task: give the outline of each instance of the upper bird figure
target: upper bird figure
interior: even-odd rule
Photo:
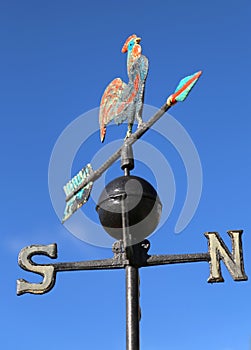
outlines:
[[[118,125],[122,123],[127,119],[128,123],[128,128],[126,138],[130,136],[132,132],[132,128],[135,118],[136,118],[139,127],[142,123],[142,113],[144,98],[144,91],[145,81],[147,77],[148,69],[148,60],[145,56],[141,54],[140,38],[134,34],[130,36],[125,42],[122,49],[122,53],[127,53],[127,71],[129,80],[127,84],[119,78],[114,79],[107,87],[103,95],[101,100],[99,116],[100,130],[100,137],[102,142],[104,141],[106,130],[106,125],[113,120]]]

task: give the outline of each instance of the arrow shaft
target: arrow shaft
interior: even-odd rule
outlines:
[[[92,182],[96,181],[114,162],[120,158],[122,150],[125,144],[130,145],[134,144],[137,140],[141,138],[145,132],[149,130],[153,124],[155,124],[166,112],[171,106],[164,104],[147,122],[142,125],[142,127],[138,128],[135,133],[133,133],[115,153],[109,158],[95,171],[82,182],[73,192],[66,197],[66,202],[68,201],[75,195],[85,186],[89,183]]]

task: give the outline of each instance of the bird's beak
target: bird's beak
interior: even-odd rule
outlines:
[[[141,41],[141,38],[139,37],[138,36],[135,40],[135,41],[138,45]]]

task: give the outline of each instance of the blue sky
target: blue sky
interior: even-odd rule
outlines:
[[[26,349],[28,344],[39,350],[48,346],[57,349],[125,349],[125,283],[124,271],[76,272],[58,274],[56,285],[50,293],[41,296],[25,295],[17,298],[15,291],[17,278],[25,278],[31,281],[40,281],[39,277],[24,271],[16,264],[19,250],[28,245],[58,243],[58,261],[101,259],[111,256],[111,250],[88,244],[74,237],[60,222],[52,206],[48,186],[48,167],[53,147],[63,130],[79,116],[97,107],[103,92],[108,83],[117,76],[126,81],[126,57],[120,51],[125,39],[134,32],[142,38],[143,53],[148,57],[150,64],[145,97],[145,104],[160,107],[182,77],[202,69],[203,75],[188,100],[172,109],[170,113],[185,128],[197,149],[203,169],[203,185],[201,198],[197,211],[188,226],[179,235],[173,232],[185,198],[186,188],[186,173],[180,158],[172,146],[161,141],[154,132],[144,135],[143,140],[157,147],[172,166],[177,187],[174,207],[167,221],[151,238],[151,254],[207,252],[207,242],[203,232],[218,231],[229,247],[228,229],[243,229],[244,262],[247,276],[251,276],[250,201],[250,91],[249,87],[250,67],[250,4],[247,0],[202,2],[197,0],[173,2],[160,0],[139,2],[97,1],[15,1],[0,1],[1,53],[1,163],[2,189],[0,301],[1,307],[1,347],[7,350]],[[209,285],[206,281],[209,275],[209,266],[205,263],[165,266],[141,270],[141,346],[142,350],[189,349],[242,350],[251,348],[250,281],[235,283],[223,266],[224,283]],[[79,171],[102,147],[98,139],[93,138],[82,146],[75,158],[72,171]],[[137,162],[134,174],[145,177],[155,185],[161,180],[156,178],[147,165]],[[122,137],[123,127],[115,129],[111,126],[107,133],[107,143]],[[94,200],[82,210],[97,221]],[[122,174],[117,163],[107,174],[108,179]],[[163,202],[168,201],[168,189],[165,195],[159,194]]]

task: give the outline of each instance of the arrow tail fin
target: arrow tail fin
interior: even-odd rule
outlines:
[[[68,219],[70,218],[72,214],[76,211],[84,204],[88,201],[92,189],[93,183],[94,182],[88,182],[85,186],[70,198],[66,203],[66,205],[63,217],[62,222],[63,223]],[[66,196],[70,196],[78,186],[82,184],[93,172],[93,170],[91,164],[88,164],[88,165],[80,170],[78,174],[73,177],[64,187],[64,191],[66,195]]]

